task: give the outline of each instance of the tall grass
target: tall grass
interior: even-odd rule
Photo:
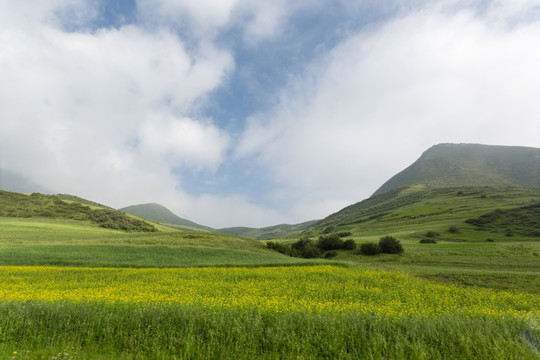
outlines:
[[[212,312],[196,307],[181,307],[170,305],[99,304],[95,303],[43,302],[0,302],[0,357],[4,359],[246,359],[508,359],[534,359],[538,357],[539,331],[525,320],[500,320],[493,318],[444,317],[429,319],[411,316],[399,319],[386,318],[371,314],[357,313],[344,315],[295,312],[282,314],[256,311],[246,312],[227,309]]]

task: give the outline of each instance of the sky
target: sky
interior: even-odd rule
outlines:
[[[439,143],[469,143],[540,147],[540,2],[536,0],[437,1],[405,0],[219,0],[28,0],[22,1],[0,0],[0,166],[57,193],[68,193],[117,208],[144,203],[160,203],[181,217],[215,228],[235,226],[260,227],[283,223],[293,224],[324,217],[370,196],[388,179],[414,162],[427,148]]]

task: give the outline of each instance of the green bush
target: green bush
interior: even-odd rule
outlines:
[[[339,235],[339,236],[343,238],[343,237],[347,237],[352,235],[352,233],[350,232],[341,232],[337,234]]]
[[[369,243],[365,243],[361,244],[360,249],[360,253],[364,255],[376,255],[381,253],[381,249],[379,245],[380,244],[370,242]]]
[[[268,241],[266,244],[268,248],[279,252],[286,255],[294,257],[298,256],[298,251],[286,245],[276,242]]]
[[[324,254],[324,258],[326,259],[330,259],[335,257],[339,254],[338,253],[337,251],[329,251]]]
[[[391,236],[386,236],[379,239],[379,246],[381,250],[381,252],[391,254],[396,254],[403,253],[403,248],[400,242],[395,238]]]
[[[421,243],[425,243],[423,244],[427,243],[431,244],[433,243],[437,243],[437,241],[436,240],[431,238],[426,238],[428,239],[422,239],[418,242]]]
[[[320,256],[321,254],[321,252],[319,248],[318,248],[314,245],[307,245],[300,254],[301,257],[306,258],[316,258]]]
[[[325,251],[333,250],[342,249],[344,243],[340,236],[337,234],[334,234],[330,235],[326,235],[320,236],[318,240],[316,245],[320,250]]]
[[[435,238],[441,235],[437,232],[433,231],[427,231],[425,235],[426,237],[431,238]]]
[[[458,233],[459,231],[459,229],[455,226],[450,226],[448,230],[451,233]],[[468,221],[469,220],[465,221],[468,222]]]
[[[325,228],[322,232],[323,234],[327,234],[331,233],[334,229],[334,227],[333,226],[329,226]]]
[[[313,246],[313,242],[311,239],[307,238],[302,238],[300,239],[291,245],[291,248],[297,250],[295,251],[302,252],[306,247],[310,246]]]
[[[352,239],[347,239],[349,240],[344,241],[342,249],[343,248],[345,250],[353,250],[357,248],[357,246],[356,242]]]

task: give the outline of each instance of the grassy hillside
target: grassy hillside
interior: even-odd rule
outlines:
[[[139,219],[132,218],[121,212],[110,208],[93,208],[75,200],[79,198],[63,195],[59,196],[55,195],[45,195],[37,193],[33,193],[29,195],[11,192],[0,191],[0,216],[6,217],[27,218],[43,218],[66,219],[91,222],[105,228],[128,231],[145,232],[159,231],[155,226]],[[95,207],[96,203],[88,202],[84,202],[91,204]]]
[[[540,190],[517,188],[474,188],[432,189],[420,187],[408,187],[376,196],[333,215],[304,231],[312,236],[346,229],[357,243],[373,241],[388,233],[399,237],[406,251],[401,255],[362,256],[352,250],[340,250],[332,262],[321,259],[308,260],[282,255],[267,248],[264,242],[217,233],[198,231],[188,232],[162,227],[159,232],[128,232],[104,228],[78,217],[101,208],[39,195],[7,194],[0,202],[9,217],[0,217],[0,312],[0,358],[19,359],[232,359],[324,358],[329,359],[535,359],[540,353],[540,296],[540,241],[528,230],[535,225]],[[436,244],[418,243],[429,234]],[[48,210],[52,213],[47,219],[38,213]],[[511,225],[512,237],[505,231]]]
[[[495,146],[472,144],[440,144],[433,147],[424,152],[420,158],[410,166],[393,177],[380,187],[374,194],[375,195],[404,186],[422,185],[432,187],[480,186],[503,187],[540,187],[540,149],[524,147]]]
[[[261,243],[251,239],[245,239],[227,235],[207,232],[184,232],[163,228],[158,232],[146,233],[126,232],[99,227],[91,223],[77,220],[60,219],[0,217],[0,265],[32,265],[77,266],[94,267],[98,266],[115,267],[182,267],[205,266],[246,266],[311,264],[324,261],[306,261],[290,258],[269,250]]]
[[[209,227],[201,225],[180,217],[171,212],[169,209],[161,205],[153,203],[148,204],[132,205],[118,210],[152,221],[183,230],[196,230],[196,229],[209,231],[213,231],[213,229]]]
[[[239,227],[235,227],[219,229],[216,230],[217,232],[240,236],[260,240],[265,240],[277,238],[286,236],[289,234],[301,231],[317,223],[320,220],[314,220],[294,225],[283,224],[272,226],[265,227],[261,228]]]
[[[392,235],[401,242],[405,250],[403,255],[391,255],[363,256],[357,251],[339,250],[333,259],[359,265],[365,268],[404,271],[434,281],[464,285],[519,290],[540,294],[540,255],[539,218],[540,189],[530,188],[500,188],[482,187],[428,188],[421,186],[412,186],[389,191],[348,207],[296,235],[295,239],[309,237],[315,242],[321,235],[348,232],[358,245],[369,242],[376,242],[385,235]],[[436,243],[419,243],[426,238]],[[292,243],[291,239],[283,239],[281,243]]]
[[[472,228],[464,221],[470,218],[477,217],[498,209],[509,209],[531,205],[540,202],[540,188],[517,188],[469,187],[427,188],[423,186],[412,186],[391,190],[382,194],[373,196],[363,201],[345,208],[338,212],[329,216],[305,231],[306,235],[350,231],[354,234],[364,234],[372,232],[407,232],[407,228],[412,232],[416,232],[431,228],[445,232],[452,225],[460,227]],[[530,226],[535,227],[532,222]]]

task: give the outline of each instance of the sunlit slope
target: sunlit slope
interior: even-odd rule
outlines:
[[[439,144],[425,151],[418,160],[383,184],[373,195],[376,195],[405,186],[421,185],[431,187],[481,186],[502,187],[540,187],[540,149],[527,147],[496,146],[473,144]]]
[[[219,229],[215,230],[218,232],[261,240],[265,240],[270,239],[281,237],[291,233],[301,231],[313,225],[320,220],[313,220],[306,222],[302,223],[293,225],[287,224],[283,224],[265,227],[261,228],[239,227],[234,227]]]
[[[413,186],[391,190],[357,203],[329,216],[305,232],[314,235],[321,233],[351,231],[354,235],[402,234],[420,233],[427,230],[438,231],[453,239],[463,237],[463,233],[453,233],[448,230],[452,226],[477,232],[479,237],[482,230],[465,220],[476,218],[498,209],[505,210],[529,206],[540,202],[540,188],[464,187],[442,188],[428,188],[421,186]],[[532,221],[503,223],[492,223],[489,232],[505,234],[509,228],[518,227],[514,232],[518,235],[534,237],[536,222]],[[533,220],[535,216],[533,212],[524,211],[522,215]],[[486,234],[481,236],[490,236]]]
[[[265,245],[254,240],[207,232],[186,232],[163,228],[160,232],[140,233],[106,229],[88,222],[64,219],[17,218],[9,217],[0,217],[0,265],[43,265],[99,267],[183,267],[216,266],[253,266],[303,264],[316,263],[288,257],[269,250]]]
[[[131,232],[151,232],[158,231],[157,227],[143,220],[128,216],[124,213],[102,205],[73,196],[65,195],[47,195],[36,193],[30,195],[12,192],[0,191],[0,216],[18,218],[66,219],[92,223],[104,228],[120,230]]]

